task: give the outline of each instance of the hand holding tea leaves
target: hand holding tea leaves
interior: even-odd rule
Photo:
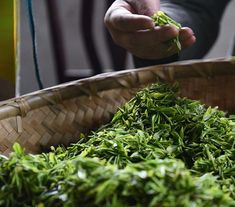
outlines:
[[[177,37],[181,44],[181,49],[183,49],[192,46],[195,42],[195,37],[192,30],[189,28],[184,27],[180,29],[175,27],[171,25],[161,26],[156,26],[152,18],[151,17],[155,12],[159,10],[159,2],[155,0],[144,0],[140,1],[125,0],[115,1],[106,13],[105,18],[105,22],[106,26],[110,33],[115,43],[124,48],[130,52],[135,56],[144,59],[162,59],[173,55],[180,50],[175,47],[169,47],[169,44],[165,43]]]

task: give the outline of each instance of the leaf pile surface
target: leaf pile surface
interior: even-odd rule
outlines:
[[[221,206],[235,206],[234,178],[235,174],[234,164],[235,123],[232,118],[226,118],[225,113],[215,108],[205,106],[197,101],[179,97],[177,87],[158,83],[139,91],[134,98],[123,106],[114,116],[111,123],[102,127],[88,136],[84,136],[79,142],[67,147],[52,148],[52,152],[35,155],[25,153],[18,143],[14,145],[14,151],[8,158],[0,156],[0,206],[35,206],[39,207],[80,206],[108,206],[112,207],[131,206],[157,206],[162,207],[187,206]]]

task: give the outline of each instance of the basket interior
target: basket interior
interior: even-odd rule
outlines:
[[[67,145],[77,141],[82,133],[86,134],[93,130],[110,121],[117,109],[133,97],[138,90],[148,85],[157,81],[162,81],[170,83],[178,82],[180,89],[180,95],[193,99],[199,100],[207,105],[216,106],[230,113],[235,113],[235,96],[233,96],[235,89],[235,67],[232,61],[219,61],[197,62],[185,62],[177,64],[164,65],[152,67],[105,74],[82,80],[72,82],[57,86],[3,102],[0,108],[0,153],[6,155],[10,153],[12,149],[12,145],[16,142],[20,143],[27,152],[38,153],[47,150],[51,145],[56,146],[60,144]]]

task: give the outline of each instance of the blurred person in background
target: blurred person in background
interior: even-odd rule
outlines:
[[[116,44],[124,48],[132,54],[133,54],[135,66],[140,67],[152,65],[168,63],[180,60],[195,59],[202,58],[207,53],[214,43],[219,33],[220,23],[223,13],[230,0],[176,0],[116,0],[109,8],[106,13],[104,20],[106,26]],[[159,9],[181,24],[182,28],[179,30],[172,26],[165,26],[161,27],[155,26],[151,16]],[[167,50],[167,43],[165,42],[179,35],[179,39],[182,46],[182,51],[179,53],[174,50]]]

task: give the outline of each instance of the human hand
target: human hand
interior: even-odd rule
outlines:
[[[179,30],[173,26],[164,26],[160,27],[155,25],[151,17],[155,12],[159,10],[160,0],[143,0],[139,1],[135,0],[117,0],[111,6],[106,13],[104,20],[105,24],[109,31],[115,43],[120,46],[124,48],[130,52],[137,57],[145,59],[160,59],[168,57],[178,52],[178,48],[170,46],[167,41],[176,37],[179,35],[179,39],[181,44],[182,49],[186,48],[190,46],[194,43],[196,39],[193,32],[190,28],[183,28]]]

